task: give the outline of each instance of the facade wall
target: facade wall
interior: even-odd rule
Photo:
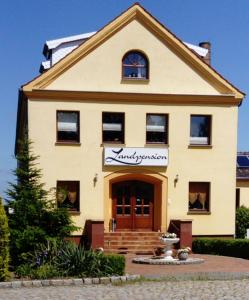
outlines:
[[[161,230],[165,230],[170,219],[193,219],[193,235],[234,235],[235,203],[235,189],[237,125],[237,107],[233,107],[221,105],[213,106],[203,105],[181,105],[120,103],[67,101],[58,99],[56,101],[43,99],[45,100],[29,100],[29,138],[34,142],[33,147],[36,154],[40,155],[40,166],[43,171],[43,180],[48,188],[55,187],[57,180],[80,180],[80,213],[73,217],[78,227],[84,227],[86,219],[105,220],[105,229],[108,230],[111,215],[108,204],[108,195],[105,188],[105,179],[114,172],[121,173],[128,167],[103,167],[102,122],[102,111],[125,112],[125,147],[147,147],[145,143],[146,123],[146,113],[167,113],[169,117],[169,163],[167,168],[157,167],[146,167],[148,173],[155,173],[164,178],[165,188],[162,197],[162,226]],[[75,110],[80,111],[80,145],[76,146],[64,145],[56,145],[56,110]],[[211,183],[210,215],[188,215],[188,187],[189,181],[207,181]],[[212,147],[189,147],[190,119],[190,114],[207,114],[212,115]],[[94,185],[94,175],[98,173],[98,182]],[[178,173],[179,179],[175,186],[174,179]],[[138,90],[141,86],[136,86]],[[130,89],[129,85],[125,88]]]

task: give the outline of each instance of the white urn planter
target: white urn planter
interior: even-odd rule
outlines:
[[[160,241],[164,244],[165,244],[164,256],[163,260],[169,261],[174,260],[176,260],[172,257],[173,251],[172,252],[173,245],[174,244],[178,243],[180,239],[178,238],[162,238],[161,236]]]

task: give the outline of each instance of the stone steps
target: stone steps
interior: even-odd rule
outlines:
[[[154,253],[154,249],[158,247],[162,247],[164,245],[160,242],[159,238],[162,234],[159,232],[130,232],[124,231],[126,232],[112,232],[104,234],[104,248],[105,252],[114,253],[127,253],[152,254]]]

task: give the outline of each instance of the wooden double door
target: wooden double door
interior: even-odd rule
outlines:
[[[116,222],[116,230],[142,230],[149,231],[153,230],[154,203],[154,185],[143,181],[132,180],[130,181],[124,181],[112,184],[113,217]]]

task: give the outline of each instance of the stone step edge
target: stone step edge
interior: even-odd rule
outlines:
[[[36,280],[22,280],[16,281],[0,282],[0,289],[5,288],[27,288],[36,287],[59,286],[77,286],[84,285],[101,284],[105,284],[120,283],[138,280],[142,277],[139,275],[133,274],[135,275],[113,276],[108,277],[92,278],[80,278],[62,279],[58,279]]]

